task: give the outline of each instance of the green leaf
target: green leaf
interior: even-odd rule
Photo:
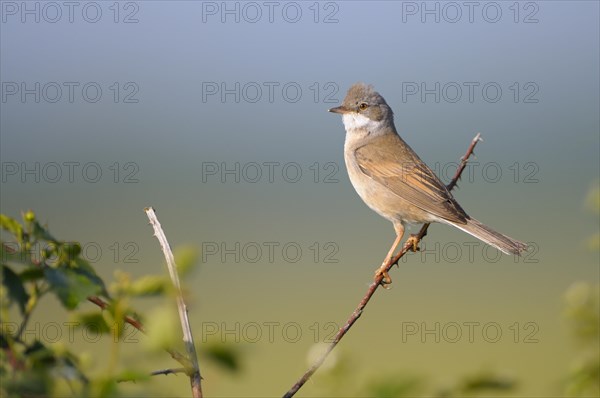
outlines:
[[[76,242],[62,242],[59,247],[60,261],[69,264],[77,259],[81,252],[81,245]]]
[[[126,369],[121,371],[116,378],[119,382],[126,381],[130,381],[134,382],[139,381],[144,381],[150,379],[148,372],[143,371],[139,371],[132,369]]]
[[[74,321],[79,323],[75,327],[88,329],[94,333],[102,334],[106,334],[111,332],[111,328],[107,323],[102,313],[98,311],[87,313],[80,313],[75,316]]]
[[[175,249],[174,254],[175,259],[179,275],[181,276],[187,273],[192,270],[194,266],[198,263],[198,251],[195,247],[191,246],[182,246]]]
[[[90,265],[88,261],[78,256],[72,263],[73,265],[83,273],[87,275],[87,277],[91,280],[96,284],[101,287],[100,294],[108,298],[110,297],[106,288],[104,282],[97,274],[94,268]]]
[[[118,384],[116,379],[112,377],[101,377],[93,380],[90,387],[90,392],[88,396],[95,397],[113,397],[117,396],[117,384]]]
[[[45,267],[44,273],[52,289],[63,305],[70,310],[75,309],[80,302],[85,300],[89,296],[101,294],[103,290],[104,285],[100,279],[95,275],[91,275],[86,271],[79,268],[57,268]]]
[[[9,297],[11,301],[17,304],[22,314],[26,313],[25,312],[26,305],[29,299],[29,295],[27,293],[24,288],[21,280],[17,274],[13,270],[6,266],[2,265],[1,268],[2,279],[2,283],[8,291]]]
[[[20,223],[13,219],[3,214],[0,214],[0,227],[9,232],[17,239],[19,243],[23,243],[23,228]]]
[[[37,240],[43,240],[51,242],[58,242],[49,232],[49,231],[38,222],[32,212],[25,213],[26,230]]]
[[[147,296],[158,295],[163,293],[170,287],[170,283],[165,276],[149,275],[140,278],[131,283],[128,289],[129,293],[136,296]]]
[[[566,306],[566,315],[572,330],[579,343],[584,344],[593,344],[598,342],[600,331],[600,285],[586,282],[574,282],[568,289],[565,294]]]
[[[593,212],[599,215],[600,215],[600,189],[599,185],[594,187],[589,190],[586,200],[586,206]]]
[[[26,269],[19,274],[19,277],[23,282],[30,281],[41,279],[44,277],[44,273],[42,268],[35,266],[34,267],[30,267]]]
[[[51,396],[51,392],[53,388],[54,378],[50,377],[49,372],[44,372],[43,369],[37,371],[19,372],[16,377],[3,377],[3,382],[0,389],[2,393],[6,392],[6,397],[44,397]]]
[[[237,372],[241,369],[240,360],[240,354],[234,347],[230,345],[212,343],[204,347],[204,356],[228,370],[232,372]]]
[[[179,320],[174,308],[170,306],[163,305],[155,308],[148,314],[145,326],[148,332],[146,336],[142,341],[150,350],[161,350],[173,347],[180,341],[180,333],[177,327],[173,326],[179,324]]]
[[[8,242],[2,241],[0,248],[0,263],[7,265],[16,265],[35,266],[31,260],[31,251],[26,250],[21,244],[14,242]]]
[[[464,395],[474,393],[479,393],[486,390],[495,391],[508,391],[514,389],[516,385],[516,381],[512,377],[493,373],[486,371],[481,371],[480,373],[465,377],[462,381],[459,391],[460,395]]]
[[[407,375],[391,375],[386,378],[380,378],[375,381],[370,383],[368,387],[368,395],[374,397],[408,397],[417,396],[417,393],[420,387],[421,381],[414,377]]]
[[[40,341],[36,340],[24,351],[25,355],[32,364],[34,369],[37,368],[44,368],[49,365],[52,365],[56,363],[56,358],[54,352],[45,346]]]

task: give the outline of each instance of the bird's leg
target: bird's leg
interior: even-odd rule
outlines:
[[[396,227],[396,231],[397,235],[395,239],[380,268],[377,269],[375,273],[375,281],[379,280],[379,277],[383,276],[381,283],[384,288],[387,285],[391,284],[392,281],[387,271],[387,269],[394,253],[401,240],[404,233],[404,228],[401,224],[399,227]]]

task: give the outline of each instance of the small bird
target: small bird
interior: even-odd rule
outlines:
[[[448,224],[464,231],[507,254],[519,255],[527,249],[527,245],[497,232],[467,215],[446,187],[434,173],[398,134],[394,124],[393,113],[383,97],[370,86],[363,83],[355,83],[349,90],[341,105],[328,110],[342,115],[346,133],[344,152],[345,162],[350,180],[357,193],[369,207],[383,217],[392,222],[397,236],[381,267],[375,272],[375,280],[383,275],[382,284],[386,285],[392,282],[385,268],[388,261],[403,237],[406,223],[429,223],[436,222]],[[417,238],[411,234],[413,250],[417,249]]]

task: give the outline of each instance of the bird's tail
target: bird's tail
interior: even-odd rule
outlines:
[[[469,218],[466,224],[453,223],[452,225],[464,231],[486,243],[496,248],[506,254],[510,254],[521,255],[522,252],[526,251],[528,247],[526,244],[499,233],[495,231],[473,218]]]

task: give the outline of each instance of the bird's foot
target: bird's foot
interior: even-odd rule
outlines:
[[[393,282],[387,270],[387,262],[385,262],[382,266],[375,271],[375,275],[374,278],[375,282],[379,282],[383,288],[388,289],[389,289],[389,285]]]
[[[411,234],[407,240],[406,243],[408,243],[411,245],[411,249],[413,252],[420,251],[419,243],[420,241],[419,236],[415,234]]]

